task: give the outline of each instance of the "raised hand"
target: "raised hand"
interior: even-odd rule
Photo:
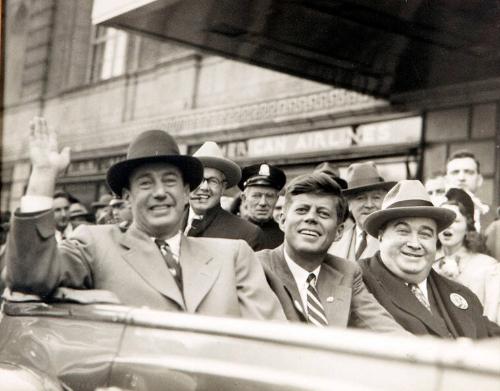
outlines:
[[[33,168],[48,170],[52,170],[56,175],[66,169],[70,162],[70,149],[66,146],[60,153],[58,150],[58,146],[57,137],[54,131],[48,127],[45,118],[39,117],[34,117],[30,123],[29,154]]]

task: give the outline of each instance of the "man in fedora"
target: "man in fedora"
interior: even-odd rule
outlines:
[[[500,335],[500,327],[483,316],[483,308],[478,298],[465,286],[441,276],[431,268],[435,261],[438,233],[450,225],[455,219],[455,213],[448,209],[434,206],[422,183],[415,180],[403,180],[391,189],[386,196],[380,210],[370,215],[365,222],[365,230],[380,241],[380,251],[372,257],[360,261],[363,272],[363,278],[368,288],[393,317],[407,330],[415,334],[428,334],[444,338],[456,338],[460,337],[481,338]]]
[[[190,205],[185,232],[188,236],[201,237],[208,237],[245,240],[255,251],[259,249],[264,239],[262,230],[255,225],[221,208],[221,198],[225,190],[238,184],[241,178],[241,170],[238,165],[224,156],[216,142],[207,141],[192,155],[200,160],[204,167],[203,180],[197,188],[190,193]]]
[[[275,249],[259,251],[257,254],[264,266],[269,283],[280,300],[288,320],[309,323],[316,326],[356,327],[375,331],[404,333],[404,331],[368,291],[363,282],[361,270],[358,264],[330,255],[327,251],[332,242],[342,232],[342,225],[347,213],[347,204],[336,181],[325,173],[315,172],[294,178],[286,188],[285,202],[281,219],[281,227],[285,233],[284,244]]]
[[[199,185],[203,177],[203,166],[198,159],[180,154],[175,140],[166,132],[159,130],[144,131],[130,143],[126,159],[113,165],[107,172],[107,183],[114,193],[130,202],[134,218],[128,230],[115,225],[82,225],[58,246],[54,239],[51,195],[57,174],[69,161],[67,154],[58,154],[54,135],[48,129],[44,119],[35,118],[31,128],[30,155],[33,168],[28,184],[27,193],[13,219],[12,232],[8,245],[6,282],[11,289],[44,296],[49,295],[59,286],[81,289],[103,289],[113,292],[124,305],[218,316],[226,316],[259,319],[284,319],[284,314],[276,297],[267,285],[263,270],[250,247],[243,241],[221,239],[184,237],[181,232],[182,217],[189,198],[189,192]]]
[[[341,238],[333,243],[329,251],[332,254],[348,260],[354,261],[371,256],[378,250],[378,242],[374,238],[370,238],[367,234],[364,228],[364,223],[368,215],[380,209],[382,201],[386,193],[396,182],[386,182],[380,175],[374,162],[355,163],[350,165],[347,171],[347,188],[342,191],[347,200],[354,224],[346,224]]]
[[[242,177],[238,185],[242,192],[241,196],[242,202],[245,205],[248,221],[258,226],[264,233],[264,240],[260,247],[263,249],[270,249],[278,247],[283,241],[284,235],[278,224],[273,217],[274,208],[278,199],[278,195],[280,191],[286,183],[286,176],[284,172],[277,167],[264,163],[245,167],[242,171]]]

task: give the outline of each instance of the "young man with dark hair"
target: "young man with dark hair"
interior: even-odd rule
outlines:
[[[268,281],[278,297],[289,320],[309,323],[322,327],[327,326],[356,327],[389,332],[403,332],[403,330],[367,290],[362,280],[361,269],[356,263],[347,261],[327,253],[332,241],[341,234],[347,211],[347,204],[339,186],[331,177],[323,173],[313,173],[296,177],[286,188],[284,205],[280,225],[284,233],[284,244],[273,250],[263,250],[257,254],[264,266]]]

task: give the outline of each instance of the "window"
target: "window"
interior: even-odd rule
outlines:
[[[117,76],[124,74],[126,70],[127,33],[123,31],[112,28],[98,26],[95,30],[92,47],[92,60],[91,81],[105,80]]]

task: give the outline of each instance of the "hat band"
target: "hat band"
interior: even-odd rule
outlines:
[[[421,200],[402,200],[404,201],[399,201],[392,204],[386,207],[386,209],[394,208],[407,207],[417,207],[421,206],[426,207],[434,207],[434,206],[431,201]]]
[[[372,185],[376,185],[380,183],[383,183],[384,181],[382,177],[371,177],[369,178],[364,178],[356,180],[351,180],[353,181],[348,182],[348,189],[356,187],[368,186]]]

